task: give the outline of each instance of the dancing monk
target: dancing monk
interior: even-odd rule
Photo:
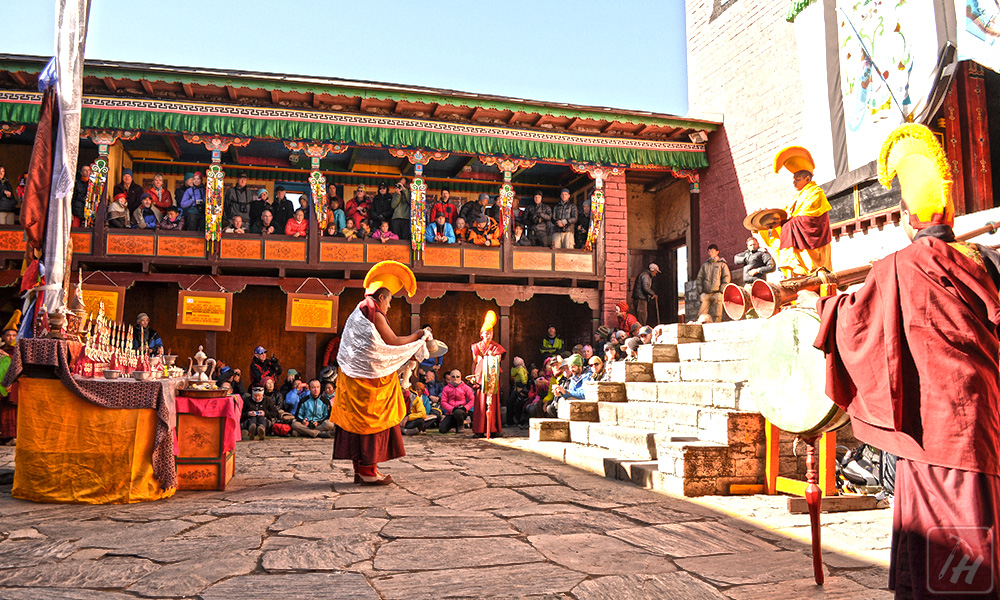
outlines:
[[[493,329],[497,320],[497,314],[492,310],[487,313],[481,328],[481,340],[472,346],[474,365],[474,377],[476,394],[473,415],[473,431],[475,437],[502,437],[499,399],[500,363],[502,356],[506,351],[501,345],[493,341]]]
[[[429,330],[420,330],[407,336],[397,336],[392,330],[386,316],[394,294],[404,289],[409,297],[416,293],[416,280],[409,268],[395,261],[384,261],[373,266],[364,279],[365,298],[350,314],[345,324],[338,354],[339,372],[335,399],[330,418],[336,426],[333,458],[353,460],[354,481],[363,485],[384,485],[392,482],[391,476],[380,473],[377,468],[378,463],[404,456],[403,440],[399,425],[406,417],[406,407],[397,371],[412,358],[422,362],[428,355],[425,341],[431,337]]]
[[[879,181],[888,188],[898,176],[901,190],[902,225],[912,244],[874,263],[863,287],[854,293],[818,299],[821,328],[814,345],[827,353],[827,395],[851,415],[855,437],[898,456],[896,475],[889,586],[898,598],[997,598],[998,570],[997,526],[1000,515],[1000,378],[998,327],[1000,323],[1000,300],[998,294],[1000,255],[986,247],[956,241],[953,231],[954,208],[951,196],[951,172],[942,149],[926,126],[911,124],[896,129],[884,144],[878,163]]]
[[[803,147],[793,146],[784,149],[775,156],[774,170],[777,175],[783,167],[793,174],[793,185],[798,192],[784,208],[788,219],[773,229],[759,231],[762,238],[776,256],[778,268],[784,278],[807,275],[821,268],[832,271],[831,252],[830,244],[832,239],[829,218],[830,205],[823,190],[812,181],[815,164],[810,153]]]

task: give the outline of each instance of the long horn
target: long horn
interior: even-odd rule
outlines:
[[[723,291],[723,307],[726,313],[732,320],[741,320],[752,307],[750,295],[743,286],[731,283],[726,285]]]

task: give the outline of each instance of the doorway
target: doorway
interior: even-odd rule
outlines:
[[[686,256],[680,257],[678,250],[686,249],[684,237],[673,241],[661,243],[657,250],[630,250],[628,265],[629,281],[629,302],[632,306],[632,293],[636,278],[652,263],[656,263],[660,268],[660,274],[653,279],[653,289],[658,298],[656,305],[650,304],[648,308],[648,319],[650,325],[677,323],[679,306],[678,297],[678,286],[683,291],[683,282],[678,282],[678,273],[686,273]]]

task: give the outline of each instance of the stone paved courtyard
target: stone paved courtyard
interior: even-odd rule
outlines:
[[[11,499],[9,480],[0,485],[0,598],[25,600],[153,597],[251,600],[286,598],[364,599],[476,598],[683,599],[888,599],[886,568],[891,510],[825,515],[824,539],[827,582],[823,589],[813,585],[806,515],[788,515],[783,497],[704,498],[697,502],[671,497],[587,473],[530,453],[463,436],[429,435],[406,439],[408,457],[383,465],[398,483],[384,487],[359,487],[350,482],[348,462],[330,463],[331,440],[274,439],[237,445],[237,476],[224,492],[182,492],[165,501],[122,506],[46,505]],[[0,447],[0,469],[12,469],[14,448]]]

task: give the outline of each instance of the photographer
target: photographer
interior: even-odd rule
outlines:
[[[272,357],[268,360],[267,351],[263,346],[257,346],[254,351],[254,357],[252,360],[250,368],[251,381],[250,383],[251,387],[262,386],[262,380],[266,377],[271,377],[276,379],[282,372],[282,368],[276,356]]]

